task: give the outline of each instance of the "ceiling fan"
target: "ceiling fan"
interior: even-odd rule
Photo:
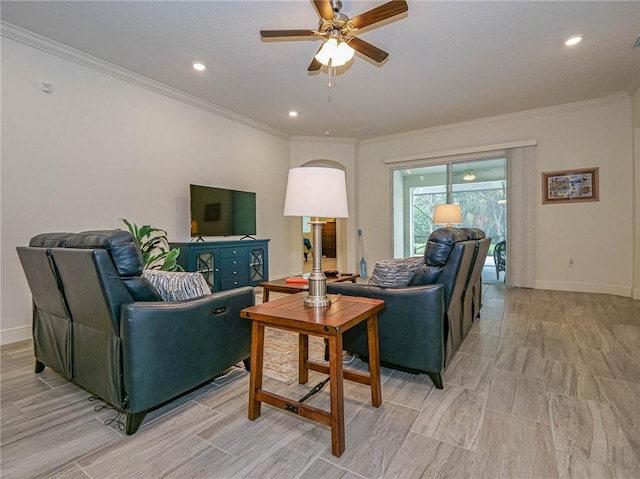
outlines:
[[[261,38],[311,37],[316,36],[326,39],[314,57],[308,68],[310,72],[319,70],[323,65],[327,65],[331,68],[343,65],[352,58],[355,50],[379,63],[383,61],[388,57],[388,53],[355,36],[360,29],[368,27],[409,10],[405,0],[393,0],[366,12],[351,19],[341,12],[342,0],[314,0],[313,2],[320,17],[320,24],[317,30],[310,29],[306,30],[260,30]]]

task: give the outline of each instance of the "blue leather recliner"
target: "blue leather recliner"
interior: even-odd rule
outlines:
[[[384,299],[387,307],[378,317],[381,365],[409,372],[427,374],[438,389],[443,387],[442,372],[460,345],[468,329],[464,324],[464,298],[471,280],[477,283],[477,270],[471,275],[477,256],[478,239],[470,239],[468,232],[458,228],[448,227],[435,230],[428,238],[424,258],[425,262],[415,273],[408,286],[399,288],[387,288],[362,284],[340,283],[327,283],[327,293]],[[367,360],[368,352],[365,328],[360,325],[344,333],[344,349]],[[469,300],[473,305],[473,296],[470,292]]]
[[[240,317],[240,310],[254,304],[253,288],[247,287],[225,291],[186,301],[163,302],[155,288],[142,275],[142,254],[132,235],[125,231],[87,231],[79,234],[60,233],[41,234],[32,238],[29,245],[17,249],[33,298],[33,334],[36,372],[40,372],[47,366],[126,414],[125,433],[135,433],[148,411],[210,380],[242,360],[250,357],[251,323]]]

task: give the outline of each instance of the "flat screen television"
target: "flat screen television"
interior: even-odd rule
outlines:
[[[256,235],[256,193],[229,189],[196,185],[191,184],[190,189],[190,203],[191,237],[216,236],[247,236]]]

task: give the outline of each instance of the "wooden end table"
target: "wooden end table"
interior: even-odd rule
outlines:
[[[269,302],[269,292],[276,292],[289,294],[293,294],[308,290],[308,283],[290,283],[286,282],[286,279],[280,279],[276,280],[268,281],[259,284],[259,286],[263,288],[263,303]],[[332,276],[328,276],[326,279],[327,283],[332,282],[350,282],[355,283],[360,276],[359,274],[342,274],[344,275]]]
[[[250,384],[248,418],[255,421],[260,415],[263,402],[331,427],[332,453],[339,457],[345,449],[343,378],[370,386],[372,406],[379,407],[382,401],[381,392],[377,315],[385,306],[384,300],[335,295],[328,295],[335,302],[324,308],[313,308],[304,306],[303,301],[307,293],[301,293],[242,309],[241,317],[252,320],[252,340],[250,366]],[[313,370],[330,375],[330,412],[262,390],[265,326],[291,331],[299,334],[299,384],[305,384],[308,380],[308,371]],[[369,351],[369,374],[344,369],[342,357],[343,332],[362,322],[366,320]],[[329,366],[308,359],[308,335],[321,336],[329,342]]]

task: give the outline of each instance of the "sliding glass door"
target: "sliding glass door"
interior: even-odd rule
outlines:
[[[486,279],[502,279],[505,273],[495,272],[493,253],[496,244],[506,239],[506,184],[505,157],[460,162],[450,162],[393,171],[394,225],[394,257],[405,257],[423,254],[427,238],[433,230],[442,226],[433,223],[433,213],[435,205],[445,203],[457,203],[461,205],[463,226],[481,229],[493,239],[486,264]]]

